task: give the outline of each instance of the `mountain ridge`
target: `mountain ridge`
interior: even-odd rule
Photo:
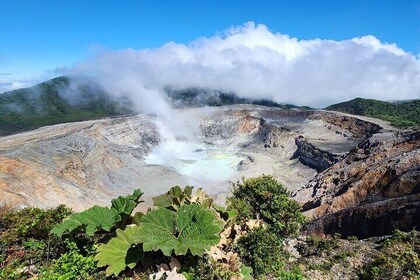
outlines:
[[[337,111],[357,115],[372,117],[388,121],[394,126],[400,128],[406,128],[418,125],[420,125],[420,99],[409,100],[389,102],[372,99],[365,99],[360,97],[347,101],[331,105],[325,108],[326,110]]]
[[[68,77],[60,76],[27,88],[17,89],[0,94],[0,136],[4,136],[35,129],[43,126],[71,122],[100,119],[101,118],[136,114],[132,102],[127,99],[121,98],[117,100],[103,90],[97,85],[91,81]],[[241,104],[249,104],[288,109],[299,107],[289,104],[281,104],[263,99],[256,100],[239,97],[233,93],[227,93],[215,90],[192,88],[177,90],[166,88],[165,91],[169,100],[175,108],[197,107],[204,106],[219,106]],[[306,110],[310,107],[301,107]]]
[[[137,113],[131,101],[122,97],[118,100],[107,93],[94,83],[87,80],[79,80],[75,78],[60,76],[30,87],[10,91],[0,94],[0,136],[10,135],[35,129],[44,126],[70,122],[74,122],[126,115],[133,115]],[[356,98],[349,101],[333,104],[324,109],[328,110],[381,119],[390,122],[394,127],[403,128],[420,125],[420,99],[404,101],[389,102],[371,99]],[[164,88],[168,98],[174,108],[184,108],[208,106],[215,107],[229,105],[243,104],[260,105],[274,108],[307,110],[312,108],[306,106],[298,106],[291,104],[283,104],[265,99],[252,99],[240,97],[234,93],[208,89],[193,88],[179,89]]]
[[[35,129],[43,126],[69,122],[83,121],[132,113],[129,104],[125,101],[121,102],[117,102],[100,90],[92,91],[92,85],[82,84],[72,90],[77,90],[79,95],[77,100],[66,99],[63,95],[64,90],[70,90],[69,85],[69,79],[65,77],[58,77],[31,87],[15,90],[0,94],[0,136],[8,135]]]

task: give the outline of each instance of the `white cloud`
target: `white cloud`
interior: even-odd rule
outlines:
[[[127,96],[138,102],[139,110],[148,113],[168,110],[162,90],[167,86],[177,89],[196,87],[235,92],[238,96],[256,98],[266,98],[277,102],[322,107],[333,103],[360,97],[388,100],[420,98],[420,59],[392,44],[383,43],[372,35],[340,41],[318,39],[310,40],[299,40],[284,34],[271,32],[265,25],[250,22],[241,26],[230,28],[223,33],[209,38],[200,38],[186,45],[170,42],[156,49],[105,51],[67,71],[66,74],[70,74],[94,77],[103,87],[113,94]]]
[[[0,94],[11,90],[23,88],[30,86],[31,86],[36,82],[33,80],[11,80],[1,79],[1,76],[0,79]]]

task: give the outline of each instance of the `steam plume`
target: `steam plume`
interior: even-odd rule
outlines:
[[[373,98],[387,100],[420,98],[420,59],[392,44],[383,43],[373,36],[366,36],[340,41],[315,39],[311,40],[299,40],[285,34],[273,33],[264,25],[250,22],[241,26],[230,28],[223,33],[209,38],[200,38],[186,45],[170,42],[156,49],[110,51],[99,53],[95,57],[68,70],[67,74],[83,75],[92,77],[111,94],[118,96],[128,96],[134,101],[141,112],[167,114],[170,110],[163,91],[166,86],[173,89],[204,88],[236,93],[240,97],[271,100],[277,102],[320,107],[357,97]]]

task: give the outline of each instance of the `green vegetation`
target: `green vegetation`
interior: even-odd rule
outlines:
[[[0,94],[0,136],[34,129],[42,126],[70,122],[89,120],[132,113],[130,102],[118,103],[113,100],[109,96],[99,89],[90,84],[82,83],[72,86],[68,78],[64,77],[58,77],[29,88],[15,90]]]
[[[252,230],[244,236],[239,239],[237,246],[239,254],[246,265],[249,265],[253,270],[254,276],[264,278],[265,275],[269,275],[278,276],[284,269],[285,257],[285,253],[283,249],[283,240],[267,228],[259,227]]]
[[[233,185],[233,195],[227,199],[228,209],[234,209],[238,212],[237,223],[243,223],[250,219],[260,219],[269,226],[271,231],[280,236],[295,236],[304,222],[304,217],[301,213],[300,206],[295,201],[291,200],[289,191],[271,176],[262,175],[262,177],[246,179]]]
[[[356,98],[352,100],[332,105],[327,107],[326,110],[340,111],[341,112],[358,115],[373,117],[389,121],[394,126],[400,128],[405,128],[418,125],[420,124],[420,99],[410,101],[396,102],[392,103],[388,102],[371,99]]]
[[[58,259],[54,259],[50,265],[50,266],[43,268],[39,274],[38,279],[43,280],[67,280],[90,279],[96,279],[100,278],[96,264],[94,260],[95,246],[86,246],[83,254],[78,248],[76,243],[71,241],[66,241],[66,252],[59,257]]]
[[[43,126],[71,122],[90,120],[135,113],[133,109],[133,104],[127,99],[115,100],[93,83],[81,80],[73,81],[66,77],[58,77],[32,87],[15,90],[0,94],[0,136],[8,135],[24,131],[32,130]],[[213,94],[199,89],[189,89],[191,90],[175,91],[167,90],[168,97],[176,107],[206,106],[219,106],[237,104],[252,104],[288,109],[299,107],[287,104],[280,104],[267,100],[252,100],[245,98],[241,98],[231,93],[221,93]],[[304,109],[311,109],[308,107],[300,107]]]
[[[276,277],[280,277],[285,271],[285,264],[288,258],[288,254],[283,247],[283,239],[286,238],[296,236],[304,222],[304,218],[301,212],[300,206],[294,201],[290,199],[290,193],[271,176],[264,175],[257,178],[244,179],[242,182],[234,183],[232,196],[227,199],[228,211],[233,209],[237,211],[236,222],[239,224],[246,224],[250,221],[255,220],[262,225],[251,229],[237,240],[237,249],[244,263],[253,269],[253,275],[255,278],[262,279],[269,275]]]
[[[27,208],[21,210],[0,211],[0,279],[20,279],[24,278],[24,274],[30,275],[36,272],[29,270],[25,273],[24,268],[30,268],[30,266],[41,267],[52,259],[59,258],[65,251],[64,240],[50,236],[49,231],[71,213],[69,209],[63,206],[52,209],[44,210],[37,208]]]
[[[110,207],[95,206],[80,213],[73,213],[63,206],[47,210],[32,208],[18,210],[6,205],[0,208],[0,279],[21,279],[35,277],[39,279],[169,279],[249,279],[272,279],[295,280],[306,279],[306,273],[316,270],[327,275],[335,266],[340,265],[346,269],[349,258],[355,258],[367,253],[359,251],[357,240],[343,240],[338,234],[331,238],[310,237],[299,243],[298,250],[306,258],[319,257],[320,261],[295,260],[284,242],[296,236],[304,222],[299,206],[289,198],[286,189],[271,177],[264,175],[258,178],[246,179],[235,184],[232,194],[227,201],[227,208],[214,204],[212,199],[200,189],[196,190],[189,186],[182,188],[175,186],[166,193],[153,198],[154,206],[144,212],[133,212],[141,202],[142,191],[136,190],[130,195],[113,199]],[[381,243],[373,256],[368,258],[358,270],[358,278],[363,279],[383,279],[389,276],[394,280],[402,275],[408,279],[416,279],[420,267],[419,252],[419,236],[417,232],[407,233],[396,231],[394,235]]]
[[[93,236],[96,233],[101,232],[109,232],[113,229],[126,227],[125,226],[131,222],[131,214],[137,205],[142,202],[139,198],[144,194],[139,190],[135,190],[133,194],[125,197],[121,196],[111,201],[112,206],[110,208],[106,207],[94,206],[82,212],[74,214],[68,217],[60,224],[54,227],[50,232],[61,238],[65,234],[74,234],[83,233],[89,236]]]
[[[306,106],[301,107],[290,104],[282,104],[272,101],[265,99],[254,99],[239,97],[233,93],[229,93],[217,91],[195,88],[189,88],[191,89],[180,90],[176,90],[166,89],[167,95],[171,98],[173,102],[176,107],[197,107],[206,105],[207,106],[221,106],[239,104],[249,104],[265,106],[285,109],[300,108],[306,110],[312,109],[310,107]]]
[[[406,233],[396,230],[391,237],[387,238],[383,243],[379,251],[374,256],[372,261],[363,266],[360,275],[360,279],[370,279],[374,280],[385,279],[420,279],[420,234],[416,231]]]

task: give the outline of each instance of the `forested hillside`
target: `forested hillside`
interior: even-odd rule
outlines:
[[[351,114],[373,117],[389,121],[394,127],[405,128],[412,126],[420,125],[420,99],[406,101],[394,102],[394,103],[371,99],[356,98],[352,100],[328,106],[326,110],[338,111]]]
[[[92,85],[86,84],[79,84],[70,90],[69,86],[70,80],[65,77],[58,77],[29,88],[20,89],[0,94],[0,136],[7,135],[19,132],[35,129],[42,126],[68,122],[88,120],[131,113],[130,106],[128,102],[123,103],[117,102],[103,92],[99,90]]]

